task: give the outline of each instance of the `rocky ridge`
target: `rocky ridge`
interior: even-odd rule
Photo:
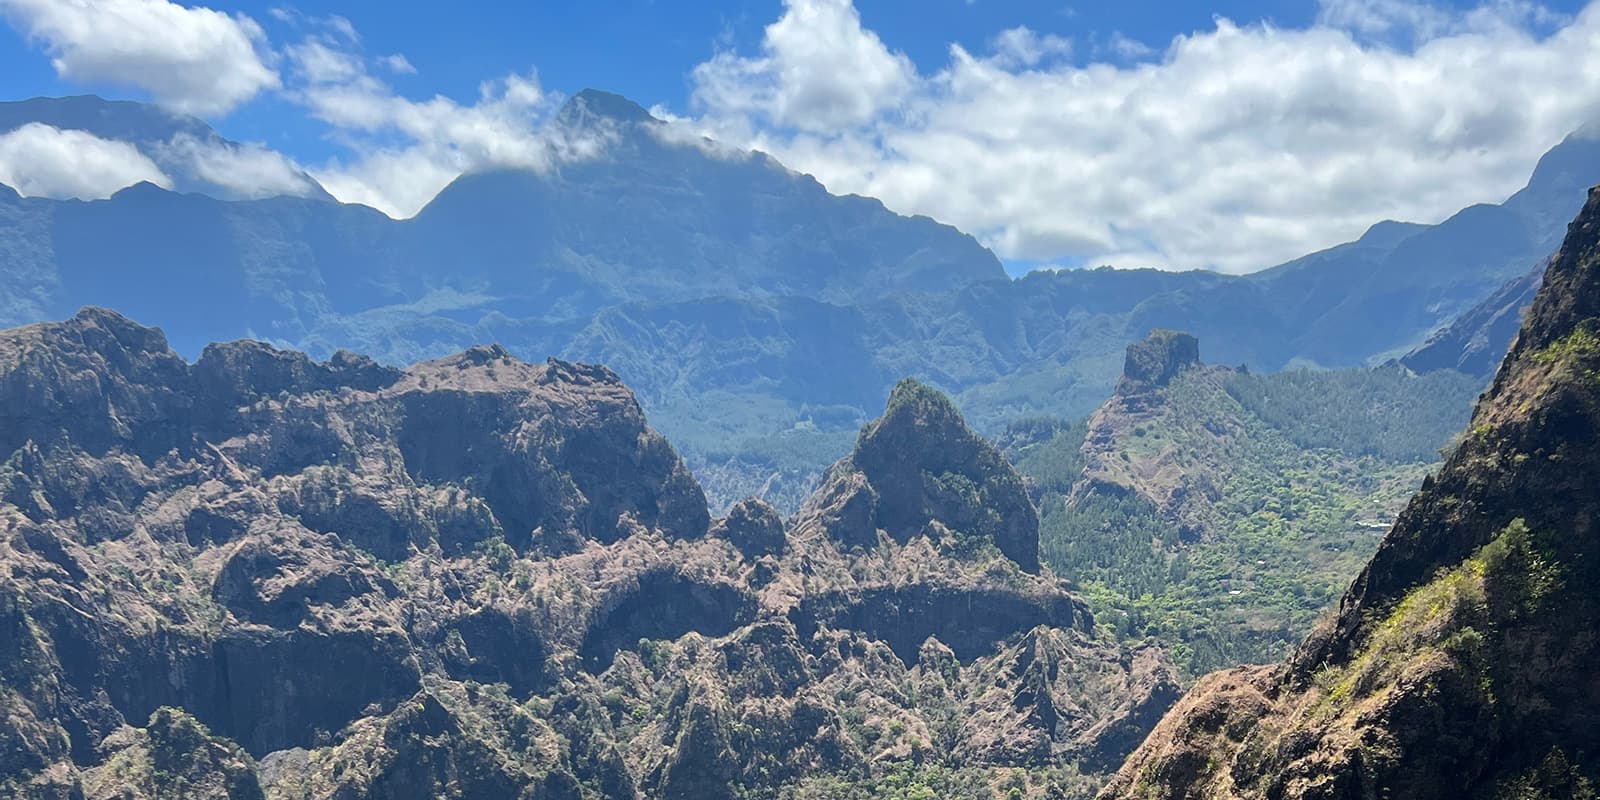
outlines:
[[[1029,793],[1090,791],[1178,696],[1173,668],[1159,648],[1118,646],[1037,559],[1037,516],[1013,470],[936,392],[908,381],[791,524],[754,499],[712,521],[701,488],[609,369],[566,362],[522,363],[497,347],[481,347],[398,371],[343,352],[325,363],[249,341],[210,346],[192,365],[172,352],[161,333],[104,310],[86,309],[71,320],[0,332],[0,620],[0,793],[21,797],[530,798],[768,796],[835,775],[867,780],[900,766],[959,771],[981,785],[1022,774]]]
[[[1173,382],[1179,379],[1206,387],[1212,394],[1224,393],[1223,384],[1234,368],[1202,364],[1197,339],[1188,333],[1157,329],[1143,340],[1128,346],[1123,374],[1111,398],[1092,415],[1083,448],[1084,472],[1071,501],[1080,504],[1088,492],[1129,492],[1149,502],[1188,541],[1209,534],[1217,516],[1211,505],[1219,499],[1234,460],[1227,457],[1228,443],[1244,434],[1238,421],[1214,416],[1184,413],[1174,395]],[[1185,418],[1183,427],[1201,426],[1187,437],[1162,441],[1146,435],[1154,428],[1167,428],[1168,418]],[[1204,447],[1191,440],[1202,437],[1209,440]]]
[[[1593,190],[1553,260],[1510,352],[1476,409],[1467,435],[1443,467],[1411,501],[1329,620],[1284,665],[1233,669],[1204,678],[1168,716],[1102,794],[1102,798],[1573,798],[1594,796],[1594,753],[1600,752],[1600,684],[1594,679],[1600,648],[1592,625],[1600,611],[1596,485],[1600,480],[1600,190]]]
[[[1453,369],[1490,379],[1515,338],[1524,313],[1535,297],[1545,270],[1542,266],[1508,282],[1488,298],[1433,334],[1425,343],[1399,359],[1401,364],[1417,373],[1443,369]]]

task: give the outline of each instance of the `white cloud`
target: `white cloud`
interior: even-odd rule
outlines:
[[[605,143],[606,130],[548,132],[543,124],[562,98],[546,93],[532,73],[483,82],[474,102],[460,102],[441,95],[419,100],[401,96],[378,75],[410,75],[417,71],[403,54],[368,56],[357,29],[344,17],[307,15],[285,6],[266,12],[299,39],[272,51],[260,28],[248,18],[156,0],[0,0],[0,12],[50,51],[61,76],[84,81],[104,80],[144,87],[169,107],[197,113],[221,113],[269,87],[329,126],[328,136],[350,152],[315,169],[316,180],[342,201],[366,203],[396,217],[411,216],[453,179],[467,171],[499,167],[544,169],[561,160],[591,156]],[[53,130],[50,136],[31,130],[8,137],[15,187],[31,193],[100,197],[139,180],[152,180],[166,186],[197,187],[229,198],[316,194],[316,185],[295,161],[260,144],[239,145],[184,134],[165,142],[144,142],[144,156],[132,144],[96,139],[83,132]],[[61,162],[42,166],[25,164],[24,153]],[[67,153],[71,143],[83,143],[83,154]]]
[[[316,188],[301,169],[285,156],[258,144],[234,145],[215,140],[207,141],[188,134],[180,134],[160,147],[160,156],[164,162],[182,166],[187,174],[199,180],[227,189],[233,197],[252,199],[281,195],[308,196],[316,193]]]
[[[827,0],[791,0],[754,58],[722,51],[692,73],[696,131],[773,153],[791,167],[813,173],[833,191],[872,194],[903,213],[926,213],[977,234],[1007,259],[1068,263],[1255,269],[1354,237],[1380,218],[1436,221],[1472,202],[1501,200],[1521,185],[1539,154],[1600,113],[1600,4],[1567,20],[1528,3],[1502,0],[1462,14],[1387,0],[1326,2],[1321,22],[1304,30],[1216,21],[1214,27],[1176,38],[1159,57],[1128,64],[1025,63],[1015,45],[977,56],[952,45],[948,64],[933,74],[918,74],[865,29],[849,5]],[[809,87],[828,69],[847,81],[859,72],[894,76],[821,95]],[[840,68],[839,50],[871,52],[878,63],[903,66],[881,71]],[[806,116],[787,113],[786,97],[817,97]],[[786,48],[785,41],[833,41],[832,50]]]
[[[859,14],[849,0],[785,0],[785,15],[766,29],[762,55],[749,59],[725,51],[694,69],[695,100],[705,108],[738,112],[804,130],[819,131],[865,122],[886,109],[893,108],[913,85],[916,69],[904,54],[891,52],[875,33],[862,28]]]
[[[1408,38],[1419,43],[1443,36],[1467,33],[1492,33],[1509,29],[1561,25],[1570,21],[1567,17],[1530,0],[1492,0],[1465,12],[1452,7],[1444,7],[1416,0],[1319,0],[1319,24],[1352,31],[1358,34],[1380,38]]]
[[[372,150],[349,162],[334,162],[321,169],[313,169],[313,175],[327,191],[343,202],[367,205],[397,219],[413,216],[447,185],[463,172],[457,167],[434,158],[424,149],[412,147]]]
[[[142,180],[169,187],[172,181],[149,159],[128,143],[103,139],[81,130],[63,130],[40,123],[30,123],[0,136],[0,182],[24,195],[56,198],[101,199]]]
[[[396,74],[403,74],[408,75],[417,73],[417,70],[405,55],[397,53],[382,57],[380,61],[388,70]]]
[[[1028,28],[1020,26],[1003,31],[992,40],[991,45],[997,57],[1013,67],[1032,67],[1047,59],[1070,56],[1072,49],[1071,40],[1054,34],[1041,35]]]
[[[1142,58],[1155,54],[1155,49],[1144,43],[1130,37],[1119,31],[1114,31],[1104,46],[1104,50],[1117,57],[1130,60]]]
[[[329,83],[355,80],[365,74],[365,67],[359,56],[346,50],[340,49],[331,43],[314,39],[309,39],[301,43],[289,46],[286,51],[297,77],[312,83]]]
[[[481,84],[477,100],[469,105],[441,95],[420,101],[402,96],[370,70],[370,66],[404,74],[412,66],[402,57],[387,56],[369,60],[325,35],[285,49],[297,83],[288,90],[289,96],[334,129],[334,136],[351,150],[352,157],[334,160],[312,172],[317,181],[339,200],[367,204],[397,218],[411,217],[451,181],[464,172],[497,167],[544,169],[561,160],[592,155],[602,144],[599,138],[561,138],[542,126],[561,99],[544,91],[535,75],[514,75]]]
[[[278,74],[263,61],[264,36],[259,26],[247,16],[227,14],[207,8],[192,8],[161,0],[0,0],[0,13],[50,53],[56,73],[71,81],[136,86],[149,92],[160,103],[185,113],[222,114],[279,83]]]

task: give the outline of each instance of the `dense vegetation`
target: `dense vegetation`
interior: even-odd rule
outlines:
[[[1461,405],[1458,413],[1441,413],[1441,402],[1457,402],[1481,389],[1481,379],[1451,370],[1439,370],[1418,377],[1395,365],[1364,371],[1325,371],[1297,370],[1266,376],[1241,371],[1226,382],[1227,392],[1245,408],[1301,447],[1336,449],[1352,455],[1377,457],[1389,461],[1430,461],[1437,458],[1440,445],[1458,432],[1466,407]]]
[[[888,765],[874,775],[836,775],[809,780],[798,786],[784,789],[777,796],[783,800],[1008,800],[1037,797],[1052,798],[1091,797],[1098,783],[1095,778],[1084,776],[1069,768],[1012,769],[996,782],[994,770],[950,768],[946,766],[902,761]]]
[[[1041,557],[1056,573],[1070,579],[1090,600],[1100,618],[1131,640],[1152,635],[1172,647],[1180,663],[1194,674],[1237,663],[1268,661],[1281,657],[1328,608],[1375,547],[1380,536],[1468,412],[1476,381],[1451,373],[1414,376],[1396,369],[1294,372],[1265,376],[1236,373],[1222,382],[1183,375],[1164,390],[1165,408],[1154,420],[1121,432],[1114,446],[1130,470],[1159,456],[1210,467],[1219,484],[1208,533],[1189,542],[1148,496],[1083,482],[1085,424],[1031,418],[1015,425],[1000,439],[1032,486],[1041,514]]]

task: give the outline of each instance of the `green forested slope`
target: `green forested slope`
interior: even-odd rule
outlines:
[[[1030,478],[1041,515],[1041,555],[1046,563],[1085,592],[1101,618],[1131,638],[1155,636],[1172,645],[1182,664],[1196,674],[1219,666],[1279,658],[1329,606],[1374,549],[1379,537],[1467,416],[1477,381],[1450,371],[1415,376],[1395,368],[1254,375],[1231,369],[1189,364],[1163,386],[1124,384],[1093,420],[1074,424],[1036,420],[1018,424],[1002,439],[1023,474]]]

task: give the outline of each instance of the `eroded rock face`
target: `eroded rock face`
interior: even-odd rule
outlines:
[[[703,494],[666,440],[648,429],[638,404],[616,376],[607,369],[552,360],[542,367],[518,362],[498,347],[477,347],[453,357],[417,365],[391,391],[405,412],[396,436],[407,473],[419,483],[471,484],[492,510],[508,541],[517,546],[539,545],[559,552],[577,546],[581,540],[616,541],[638,524],[657,529],[672,537],[693,538],[704,534],[710,522]]]
[[[997,763],[1074,758],[1089,771],[1116,768],[1181,694],[1177,675],[1161,651],[1151,646],[1110,657],[1105,650],[1086,640],[1083,632],[1038,627],[982,667],[988,689],[973,699],[963,724],[962,749],[972,757]],[[1094,691],[1083,691],[1084,684],[1094,685]]]
[[[159,332],[93,308],[68,321],[0,333],[1,461],[0,466],[0,796],[111,797],[122,784],[148,796],[170,796],[175,779],[197,796],[287,798],[536,798],[761,796],[831,775],[872,776],[937,757],[985,782],[1003,770],[1069,763],[1100,771],[1168,699],[1164,656],[1117,647],[1098,635],[1086,607],[1037,565],[1037,519],[1016,475],[937,392],[907,382],[791,527],[765,502],[745,500],[712,525],[700,488],[610,370],[561,361],[527,365],[490,346],[398,371],[347,354],[323,364],[252,341],[211,346],[193,366],[169,352]]]
[[[885,643],[905,663],[915,662],[924,643],[931,638],[949,647],[959,660],[968,663],[995,650],[997,644],[1038,626],[1091,629],[1093,623],[1085,607],[1070,596],[1036,587],[1018,588],[993,586],[965,587],[929,582],[900,586],[869,587],[852,592],[817,595],[801,605],[792,616],[801,630],[809,632],[821,625],[859,631]]]
[[[1123,375],[1123,380],[1156,385],[1164,385],[1186,367],[1200,363],[1198,340],[1191,334],[1158,328],[1142,341],[1129,346],[1126,353]]]
[[[596,619],[585,634],[580,653],[589,671],[598,672],[610,666],[617,650],[632,648],[640,639],[671,640],[692,632],[708,636],[723,636],[755,617],[754,600],[740,586],[699,581],[681,574],[670,572],[652,572],[640,576],[635,586],[616,591],[594,610]]]
[[[205,726],[178,708],[157,708],[142,729],[122,729],[102,743],[106,759],[88,773],[82,787],[87,798],[162,797],[191,797],[203,800],[264,800],[255,762],[237,745],[213,735]]]
[[[1436,476],[1424,484],[1342,600],[1335,619],[1311,634],[1286,665],[1223,672],[1201,681],[1126,763],[1102,798],[1333,798],[1582,797],[1600,774],[1592,754],[1600,751],[1600,641],[1593,632],[1600,613],[1600,494],[1600,283],[1600,190],[1594,190],[1549,268],[1515,344],[1474,413],[1470,431]]]
[[[893,389],[884,415],[863,429],[853,455],[832,467],[819,490],[801,509],[802,524],[820,525],[835,539],[853,545],[871,545],[879,529],[901,544],[914,537],[947,534],[988,541],[1027,572],[1038,572],[1038,518],[1021,480],[995,447],[971,431],[949,400],[936,391],[907,378]]]
[[[748,558],[758,558],[765,555],[782,556],[786,547],[786,536],[783,521],[777,510],[766,502],[754,497],[736,503],[729,511],[726,517],[716,523],[713,529],[713,534],[727,539]]]
[[[336,391],[347,388],[363,391],[375,391],[391,385],[401,378],[402,371],[379,365],[371,359],[340,350],[327,362],[317,362],[302,353],[279,350],[261,342],[248,340],[207,346],[192,370],[198,392],[225,406],[245,404],[263,398],[288,393],[300,394],[309,391]]]
[[[1082,507],[1096,495],[1131,496],[1148,503],[1189,542],[1211,535],[1218,516],[1214,508],[1234,468],[1223,443],[1243,437],[1245,430],[1239,419],[1219,415],[1199,420],[1185,418],[1172,402],[1172,394],[1182,388],[1216,397],[1225,394],[1224,381],[1236,371],[1232,368],[1200,363],[1198,340],[1188,333],[1156,329],[1145,339],[1128,346],[1123,374],[1113,395],[1092,415],[1082,451],[1085,467],[1083,478],[1074,486],[1068,503]],[[1172,430],[1183,436],[1182,445],[1149,449],[1129,446],[1144,434],[1146,428]]]

